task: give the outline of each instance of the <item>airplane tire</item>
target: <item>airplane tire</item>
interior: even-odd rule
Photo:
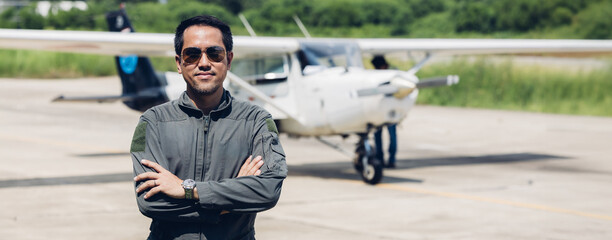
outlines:
[[[383,166],[382,162],[378,159],[374,157],[370,157],[369,156],[368,163],[365,167],[361,172],[362,180],[367,183],[373,185],[378,183],[382,180],[383,174]]]
[[[378,159],[374,156],[373,152],[367,154],[363,145],[358,147],[356,151],[356,156],[354,160],[354,166],[356,170],[361,176],[363,181],[369,184],[373,185],[378,183],[382,180],[383,174],[383,165],[382,161]],[[363,159],[365,156],[367,159],[367,163],[364,167],[363,163]]]

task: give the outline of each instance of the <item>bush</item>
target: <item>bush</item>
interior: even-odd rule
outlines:
[[[361,26],[364,24],[365,18],[362,14],[361,2],[358,2],[346,0],[341,0],[337,1],[321,1],[320,4],[315,5],[313,11],[311,21],[314,26],[339,27],[350,27]]]
[[[56,29],[95,29],[95,19],[93,14],[88,10],[82,10],[75,8],[73,8],[67,11],[58,11],[56,14],[50,13],[48,17],[48,25]]]
[[[15,21],[17,17],[17,8],[13,7],[11,7],[6,9],[2,12],[0,12],[0,28],[16,28],[17,26],[16,21]]]
[[[498,1],[495,5],[495,10],[497,14],[496,30],[527,31],[539,25],[541,20],[548,17],[548,12],[539,1],[525,0],[515,0],[511,1]]]
[[[446,7],[445,8],[445,3],[441,0],[408,0],[403,2],[407,3],[402,7],[406,8],[410,8],[413,13],[415,18],[418,18],[429,15],[429,14],[444,11]]]
[[[455,28],[457,32],[472,31],[488,33],[495,30],[496,18],[496,14],[494,10],[490,5],[488,1],[461,1],[451,10],[451,18],[455,23]]]
[[[548,21],[549,24],[546,25],[550,26],[555,27],[557,26],[571,24],[572,20],[573,14],[570,9],[563,7],[557,7],[552,13],[549,20]]]
[[[612,16],[612,2],[604,1],[599,3],[590,5],[588,8],[578,14],[577,16],[575,28],[578,35],[582,36],[583,38],[596,39],[612,39],[612,21],[610,21],[610,16]]]
[[[35,6],[34,8],[32,4],[31,6],[25,7],[19,10],[18,13],[18,19],[17,26],[21,28],[28,29],[43,29],[43,28],[45,24],[45,18],[35,12]]]

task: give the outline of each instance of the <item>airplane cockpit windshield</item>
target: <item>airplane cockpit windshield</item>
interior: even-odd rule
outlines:
[[[308,74],[308,72],[316,69],[320,69],[336,67],[356,67],[363,68],[363,65],[360,52],[359,47],[355,42],[337,41],[310,41],[308,42],[301,42],[301,50],[298,55],[304,74]]]
[[[260,56],[250,57],[238,59],[234,59],[232,63],[231,71],[242,78],[246,81],[252,84],[257,84],[274,83],[286,80],[289,73],[289,62],[288,57],[285,53],[284,55]]]

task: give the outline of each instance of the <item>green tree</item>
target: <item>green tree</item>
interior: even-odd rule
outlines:
[[[451,11],[451,18],[455,23],[455,28],[457,32],[472,31],[486,33],[491,32],[495,30],[496,20],[496,13],[494,8],[490,6],[490,1],[458,1]]]
[[[17,14],[18,10],[14,7],[11,7],[6,9],[2,12],[0,12],[0,28],[16,28],[17,26],[16,19],[17,21]]]
[[[17,26],[21,28],[28,29],[43,29],[43,28],[45,24],[45,18],[39,14],[37,13],[36,13],[34,5],[32,5],[25,7],[21,8],[18,12],[18,21]]]
[[[361,2],[345,0],[339,0],[337,1],[320,1],[319,4],[315,5],[313,11],[311,20],[314,26],[339,27],[357,27],[362,26],[365,20],[364,16],[362,14]]]
[[[439,12],[444,11],[446,7],[444,1],[442,0],[405,0],[404,2],[406,6],[404,7],[409,7],[414,14],[415,17],[418,18],[425,16],[431,13]]]
[[[495,5],[495,11],[497,16],[496,27],[498,30],[527,31],[539,25],[541,20],[548,17],[549,13],[547,8],[543,7],[546,6],[538,1],[526,0],[505,0],[501,1],[497,1]]]
[[[317,4],[312,1],[286,0],[265,0],[261,7],[245,11],[244,14],[254,29],[259,34],[263,33],[271,35],[296,35],[301,32],[294,22],[293,17],[294,14],[298,16],[307,27],[315,26],[312,13],[313,11],[313,6]]]
[[[73,8],[67,11],[58,11],[54,14],[50,13],[48,17],[48,26],[57,29],[95,29],[95,21],[91,11],[89,10],[82,10],[75,8]]]
[[[236,16],[222,6],[210,3],[205,3],[194,1],[173,1],[168,4],[168,9],[172,9],[171,14],[175,16],[173,19],[177,20],[173,24],[177,25],[179,21],[185,20],[194,16],[201,15],[205,14],[214,16],[222,20],[230,25],[236,22]]]
[[[585,38],[594,39],[612,39],[612,21],[610,21],[610,16],[612,16],[612,2],[608,1],[603,1],[598,3],[592,4],[586,9],[578,14],[577,16],[575,28],[577,33],[581,36]]]

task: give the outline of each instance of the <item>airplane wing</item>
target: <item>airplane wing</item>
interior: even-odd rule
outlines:
[[[44,50],[111,55],[127,55],[134,54],[144,56],[174,56],[173,45],[174,34],[146,33],[129,33],[84,31],[42,30],[0,29],[0,47],[4,48]],[[523,53],[562,52],[612,52],[612,40],[525,39],[385,39],[354,39],[364,53],[379,54],[406,51],[416,51],[447,55]],[[299,38],[283,37],[258,37],[234,36],[234,51],[238,57],[257,55],[275,54],[293,52],[299,49]],[[335,40],[330,38],[321,40]]]
[[[84,31],[41,30],[0,29],[0,47],[5,48],[56,51],[66,52],[85,53],[108,55],[128,55],[135,54],[140,55],[163,56],[174,56],[173,45],[173,35],[169,34],[141,33],[134,33],[106,32]]]
[[[144,33],[131,33],[84,31],[42,30],[0,29],[0,48],[40,50],[96,54],[109,55],[130,55],[134,54],[142,56],[175,56],[173,44],[174,34]],[[234,52],[237,52],[238,57],[248,56],[253,54],[260,55],[284,53],[297,51],[299,48],[299,44],[297,40],[293,38],[261,37],[254,38],[241,36],[234,36]]]
[[[436,55],[493,54],[534,53],[561,53],[584,52],[596,53],[601,52],[612,52],[612,40],[584,40],[556,39],[357,39],[356,41],[364,53],[378,54],[382,54],[405,51],[414,51],[432,53]]]

